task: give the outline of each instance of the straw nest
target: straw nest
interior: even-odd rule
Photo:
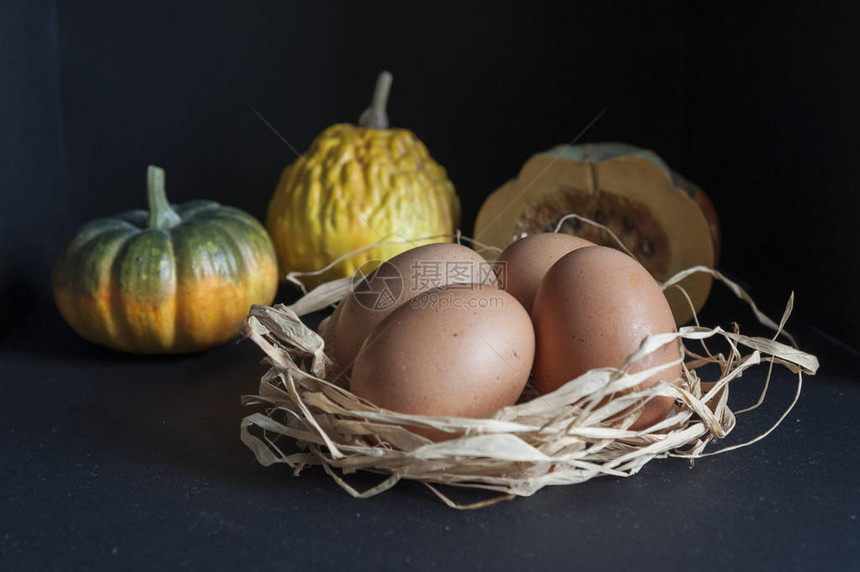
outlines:
[[[517,496],[528,496],[546,486],[580,483],[601,475],[632,476],[654,458],[668,457],[699,458],[750,444],[768,435],[783,420],[799,397],[804,373],[813,375],[819,366],[816,357],[801,351],[783,329],[794,304],[791,296],[779,324],[762,315],[745,291],[716,271],[699,266],[680,273],[663,284],[663,289],[674,287],[688,274],[707,271],[749,305],[758,321],[774,331],[773,338],[748,336],[719,327],[685,326],[675,333],[649,337],[621,368],[594,369],[549,394],[539,396],[529,383],[518,403],[481,419],[411,415],[381,409],[347,391],[326,346],[332,319],[323,320],[319,333],[305,326],[300,317],[337,303],[350,293],[351,279],[345,278],[322,284],[290,306],[253,306],[243,332],[265,352],[269,368],[261,380],[258,395],[243,396],[243,403],[258,410],[241,420],[241,438],[263,466],[285,463],[297,474],[308,465],[320,465],[349,495],[364,498],[384,492],[403,478],[423,482],[448,505],[457,508],[475,508]],[[785,367],[797,376],[795,398],[771,428],[750,441],[715,451],[705,451],[710,443],[727,435],[736,426],[736,417],[727,404],[731,384],[756,365],[765,373],[765,395],[774,365]],[[684,352],[682,379],[640,390],[634,388],[655,371],[628,373],[629,363],[680,338]],[[675,405],[665,421],[641,431],[629,430],[647,400],[658,395],[674,397]],[[434,484],[483,489],[502,493],[492,499],[468,505],[457,505]],[[380,484],[360,492],[346,481],[348,474],[362,470],[388,475]],[[452,433],[450,441],[433,442],[404,426],[431,428]],[[604,396],[620,392],[624,395],[603,403]]]

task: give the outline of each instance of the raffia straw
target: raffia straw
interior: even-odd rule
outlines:
[[[800,350],[783,328],[793,308],[793,294],[778,324],[762,313],[744,290],[716,270],[698,266],[672,276],[662,287],[676,287],[686,275],[707,272],[750,306],[757,320],[774,331],[774,338],[753,337],[718,327],[686,326],[673,333],[648,337],[620,368],[602,368],[589,371],[551,393],[527,399],[483,419],[412,415],[385,410],[359,398],[344,388],[336,366],[325,352],[331,321],[323,322],[320,334],[303,325],[301,316],[337,303],[349,293],[351,279],[346,278],[322,284],[290,306],[253,306],[243,330],[263,351],[270,366],[261,381],[258,395],[244,396],[242,402],[258,410],[241,420],[241,438],[262,465],[287,464],[298,474],[307,466],[320,464],[339,486],[355,498],[367,498],[388,490],[404,478],[423,482],[445,505],[460,509],[478,508],[520,496],[528,496],[546,486],[581,483],[597,476],[632,476],[654,458],[681,457],[691,460],[747,446],[766,437],[786,418],[801,393],[803,374],[816,374],[818,358]],[[794,399],[769,429],[749,441],[714,451],[704,451],[715,440],[727,436],[736,425],[736,416],[728,407],[729,387],[749,369],[767,364],[765,388],[753,409],[764,401],[774,366],[782,366],[798,376]],[[635,386],[661,368],[630,374],[628,365],[665,345],[680,340],[687,355],[682,377],[672,383],[660,383],[642,391]],[[629,430],[649,398],[670,395],[676,404],[664,421],[641,431]],[[454,502],[433,485],[483,489],[499,493],[497,497],[463,506]],[[380,484],[359,492],[345,478],[358,469],[388,475]],[[407,429],[408,425],[450,432],[453,439],[436,443]],[[706,381],[701,377],[710,363],[719,366],[719,377]],[[286,436],[299,452],[284,452],[276,443]],[[713,352],[708,345],[720,340],[728,352]],[[537,395],[530,383],[523,395]],[[605,396],[622,393],[620,397],[604,402]],[[791,345],[777,340],[783,334]],[[703,347],[701,355],[691,348]]]

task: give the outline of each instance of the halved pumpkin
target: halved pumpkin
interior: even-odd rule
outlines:
[[[517,178],[505,184],[486,199],[476,220],[475,239],[482,243],[503,248],[514,241],[534,233],[554,231],[562,217],[573,212],[600,223],[612,230],[658,281],[664,281],[679,271],[696,265],[715,266],[719,250],[719,227],[714,210],[704,193],[669,169],[661,159],[651,152],[621,143],[606,143],[561,147],[534,156],[524,165]],[[618,247],[606,231],[574,219],[563,222],[561,230],[607,246]],[[689,295],[697,312],[704,306],[712,283],[710,275],[699,273],[686,278],[681,285]],[[677,289],[671,288],[666,293],[678,324],[684,324],[692,318],[691,306]]]

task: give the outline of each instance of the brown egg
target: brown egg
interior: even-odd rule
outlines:
[[[334,332],[334,346],[336,362],[348,374],[362,344],[376,325],[397,308],[418,294],[434,288],[452,284],[481,283],[496,287],[497,281],[491,265],[479,254],[466,246],[450,243],[437,243],[418,247],[399,254],[380,266],[365,279],[360,281],[341,304]]]
[[[500,287],[516,298],[526,309],[531,310],[534,298],[543,277],[553,264],[563,256],[577,249],[588,246],[595,246],[592,242],[572,235],[561,233],[540,233],[525,237],[511,244],[503,251],[498,260],[497,269]]]
[[[542,393],[548,393],[593,368],[606,367],[620,367],[628,356],[636,350],[648,335],[675,332],[675,324],[670,307],[658,284],[643,266],[624,253],[607,247],[595,246],[580,249],[565,255],[546,273],[536,296],[532,312],[537,344],[534,371],[535,386]],[[673,403],[670,397],[658,397],[650,400],[639,417],[631,428],[636,430],[648,427],[665,418]],[[680,358],[680,343],[671,343],[632,364],[631,372],[642,371]],[[673,381],[681,375],[682,369],[678,363],[645,380],[639,387],[648,388],[659,380]]]
[[[485,417],[502,407],[514,404],[525,386],[532,366],[535,346],[533,327],[526,310],[509,294],[489,286],[474,285],[437,288],[422,294],[400,307],[378,324],[363,346],[353,368],[349,390],[381,407],[401,413],[478,418]],[[435,441],[450,438],[455,435],[436,430],[411,428]]]

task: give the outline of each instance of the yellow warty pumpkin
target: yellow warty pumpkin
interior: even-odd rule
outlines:
[[[394,244],[376,246],[345,259],[320,275],[301,278],[305,284],[313,285],[336,278],[353,275],[356,269],[371,261],[382,261],[421,244],[450,241],[444,237],[405,243],[413,239],[452,234],[459,225],[460,205],[454,189],[443,168],[432,159],[423,143],[408,129],[388,129],[385,107],[392,76],[385,71],[378,80],[372,106],[362,115],[359,126],[336,124],[321,132],[304,155],[284,170],[268,209],[266,224],[276,250],[281,278],[294,271],[307,272],[319,270],[347,253],[375,243],[390,242]]]

